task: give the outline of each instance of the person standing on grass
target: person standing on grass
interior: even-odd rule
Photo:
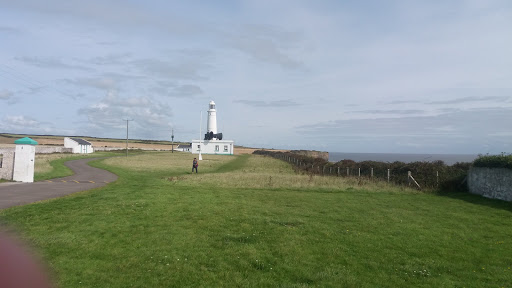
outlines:
[[[197,170],[198,166],[198,162],[196,158],[194,158],[193,162],[192,172],[193,174],[195,168],[196,173],[198,173]]]

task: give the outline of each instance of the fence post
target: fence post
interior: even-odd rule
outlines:
[[[361,177],[361,168],[358,168],[358,177]]]
[[[350,171],[348,166],[347,168],[347,176],[351,175],[350,174]]]
[[[372,179],[374,174],[373,173],[373,168],[371,168],[371,177]]]
[[[436,171],[436,185],[439,186],[439,171]]]
[[[329,174],[332,174],[332,167],[330,167],[329,170]]]
[[[390,182],[390,169],[387,169],[387,181]]]
[[[339,178],[340,174],[340,168],[338,165],[337,171],[337,175]]]
[[[411,184],[411,180],[416,184],[419,189],[421,189],[421,187],[417,182],[412,175],[411,171],[408,171],[408,179],[409,185]]]

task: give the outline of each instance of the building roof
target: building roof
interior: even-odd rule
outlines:
[[[76,142],[81,145],[92,145],[91,143],[83,139],[79,138],[69,138],[72,140]]]
[[[21,144],[36,145],[39,143],[34,140],[28,137],[25,137],[14,141],[15,144]]]
[[[191,148],[192,144],[181,144],[176,148]]]

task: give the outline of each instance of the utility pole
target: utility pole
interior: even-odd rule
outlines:
[[[126,157],[128,157],[128,141],[129,135],[128,131],[129,127],[129,121],[133,121],[133,119],[123,119],[123,121],[126,121]]]
[[[174,133],[172,128],[171,140],[172,138],[172,154],[174,150]]]

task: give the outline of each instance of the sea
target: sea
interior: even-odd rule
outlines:
[[[357,162],[366,161],[391,162],[399,161],[406,163],[421,161],[426,162],[431,162],[439,160],[443,161],[447,165],[452,165],[458,162],[471,162],[478,158],[478,155],[468,154],[411,154],[389,153],[355,153],[333,152],[329,152],[329,162],[337,162],[343,160],[352,160]]]

